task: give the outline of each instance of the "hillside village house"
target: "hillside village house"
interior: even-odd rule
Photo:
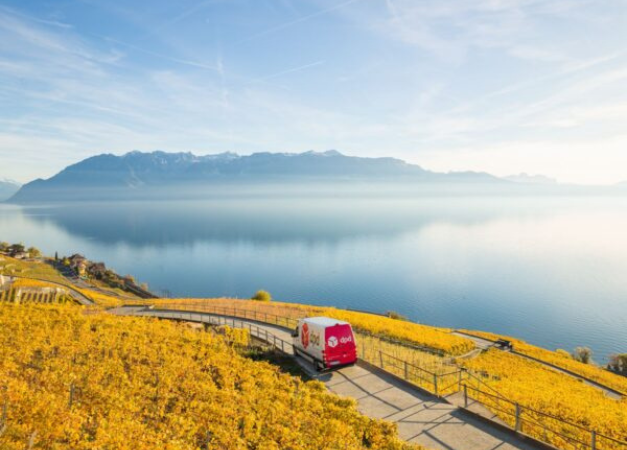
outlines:
[[[22,244],[16,244],[10,245],[3,243],[0,247],[0,253],[1,253],[16,259],[29,259],[31,255]]]
[[[17,252],[11,253],[8,255],[16,259],[22,260],[29,259],[30,256],[28,252],[23,251],[19,251],[21,252]]]
[[[87,267],[88,267],[88,263],[87,259],[83,256],[79,254],[74,254],[69,258],[70,264],[70,268],[74,270],[77,275],[81,276],[85,276]]]
[[[105,276],[107,271],[106,267],[104,263],[100,262],[100,263],[90,263],[87,270],[90,275],[98,279],[103,279]]]

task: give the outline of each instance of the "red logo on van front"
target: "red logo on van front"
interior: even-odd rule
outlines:
[[[301,341],[304,348],[307,348],[309,344],[309,329],[307,323],[304,323],[302,327]]]

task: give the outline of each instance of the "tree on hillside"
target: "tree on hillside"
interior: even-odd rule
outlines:
[[[13,244],[9,247],[9,251],[12,253],[21,253],[25,252],[26,249],[24,245],[20,243],[18,244]]]
[[[41,257],[42,254],[40,250],[35,247],[29,247],[27,251],[32,258],[37,258]]]
[[[577,347],[572,355],[574,359],[585,364],[587,364],[591,363],[592,357],[592,351],[590,348],[586,347]]]
[[[627,377],[627,353],[622,354],[618,354],[612,355],[611,354],[609,363],[607,367],[610,370],[614,372],[622,375]]]
[[[7,252],[9,250],[10,246],[10,244],[6,242],[0,242],[0,252]]]
[[[405,316],[395,311],[391,310],[387,311],[386,310],[385,316],[387,316],[389,318],[395,319],[397,320],[408,321],[408,318]]]
[[[269,302],[273,299],[272,298],[270,293],[264,290],[258,290],[251,298],[252,300],[265,302]]]

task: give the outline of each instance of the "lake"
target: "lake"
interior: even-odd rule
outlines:
[[[122,275],[130,273],[157,293],[168,292],[175,297],[249,297],[260,288],[270,291],[276,300],[343,307],[380,312],[392,309],[418,322],[441,326],[487,330],[519,337],[540,346],[571,350],[580,344],[593,348],[595,359],[603,363],[612,352],[627,352],[627,199],[618,197],[470,198],[435,197],[412,199],[323,199],[307,198],[275,199],[237,199],[185,202],[107,203],[28,207],[0,204],[0,240],[37,246],[48,254],[82,253],[94,261],[103,261]]]

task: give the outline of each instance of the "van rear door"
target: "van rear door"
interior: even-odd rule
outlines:
[[[355,363],[357,355],[356,352],[356,343],[350,324],[336,324],[325,329],[325,360],[327,367],[351,364]]]

